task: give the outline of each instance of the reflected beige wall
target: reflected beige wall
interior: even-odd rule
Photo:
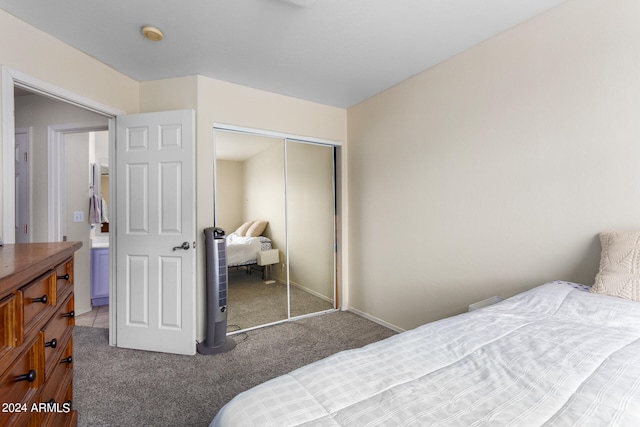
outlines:
[[[335,273],[334,256],[334,203],[333,180],[333,151],[331,147],[287,141],[287,208],[290,279],[292,284],[326,300],[334,301],[334,277]]]
[[[218,177],[218,181],[216,187],[216,199],[218,206],[223,206],[223,209],[218,209],[218,222],[217,226],[225,230],[226,234],[230,234],[240,226],[243,222],[244,188],[244,162],[227,160],[216,160],[216,172]]]
[[[272,246],[280,251],[280,259],[284,260],[286,244],[286,233],[284,205],[285,193],[284,168],[284,144],[280,141],[271,148],[252,157],[245,162],[244,177],[244,192],[243,221],[264,220],[268,221],[268,225],[263,234],[272,240]],[[273,272],[279,275],[281,268],[276,268]]]

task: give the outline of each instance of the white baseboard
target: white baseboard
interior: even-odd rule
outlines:
[[[360,316],[386,327],[399,333],[406,331],[404,329],[391,324],[380,319],[358,310],[350,307],[346,310]]]
[[[75,316],[77,316],[88,313],[92,311],[92,307],[91,306],[87,307],[81,307],[78,306],[74,307]]]
[[[317,297],[330,303],[333,303],[333,299],[329,298],[326,296],[320,293],[303,286],[295,282],[291,281],[290,280],[290,284],[308,293]]]

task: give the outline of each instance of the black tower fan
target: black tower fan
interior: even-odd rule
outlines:
[[[228,283],[226,249],[226,237],[223,229],[216,227],[204,228],[206,259],[206,282],[207,328],[205,341],[197,344],[198,353],[207,355],[223,353],[231,350],[237,345],[233,339],[226,336],[227,324],[227,312],[228,308],[227,291]]]

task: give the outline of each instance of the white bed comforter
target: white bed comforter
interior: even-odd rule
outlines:
[[[226,245],[227,243],[227,265],[233,265],[240,264],[257,259],[257,254],[261,249],[260,237],[251,237],[239,236],[235,233],[231,233],[227,237]]]
[[[217,427],[256,426],[438,426],[605,426],[609,425],[640,426],[640,303],[579,291],[561,282],[546,284],[490,307],[428,324],[359,349],[342,352],[269,381],[239,395],[221,409],[210,425]]]

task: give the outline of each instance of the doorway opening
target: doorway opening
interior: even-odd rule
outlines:
[[[171,248],[179,247],[185,249],[195,248],[188,242],[195,242],[195,140],[195,113],[192,109],[128,115],[21,73],[2,67],[2,93],[3,167],[3,232],[7,244],[15,243],[14,134],[15,124],[13,115],[8,113],[14,110],[14,88],[24,89],[66,106],[71,105],[86,113],[97,114],[109,132],[109,155],[114,164],[109,173],[109,205],[110,231],[108,264],[109,288],[109,345],[181,354],[195,354],[196,336],[196,307],[195,256],[193,250],[176,253]],[[61,185],[53,179],[45,185],[37,187],[43,195],[39,199],[35,194],[31,197],[45,202],[58,199],[50,193]],[[167,241],[160,245],[143,242],[138,237],[144,230],[151,230]],[[41,168],[46,174],[61,163],[58,156],[50,155],[48,146],[44,151],[47,164]],[[63,236],[54,226],[39,232],[47,236],[31,241],[49,241],[49,234]],[[47,215],[48,209],[32,209],[34,215]],[[117,233],[117,217],[123,218],[122,233]],[[52,214],[60,216],[60,210],[52,203]],[[76,211],[64,213],[74,219]],[[81,296],[75,293],[75,304],[79,302]],[[154,158],[150,159],[147,153],[153,150]],[[149,309],[148,301],[157,303]],[[87,309],[89,293],[85,291]],[[60,121],[75,125],[76,121]],[[85,192],[90,188],[84,180]],[[116,183],[116,175],[123,178]],[[59,170],[54,175],[61,179]],[[82,264],[90,265],[87,258]],[[118,270],[115,265],[126,266]],[[78,218],[85,221],[80,212]],[[133,283],[136,291],[130,291]],[[48,129],[55,134],[56,128]],[[116,140],[120,145],[116,151]]]
[[[83,314],[93,311],[100,305],[108,304],[108,259],[109,233],[102,233],[103,223],[108,226],[108,170],[109,138],[107,118],[61,101],[25,90],[19,90],[14,98],[14,118],[16,126],[16,148],[20,155],[16,155],[16,243],[78,241],[84,245],[75,253],[75,310],[79,324],[83,325]],[[91,215],[90,201],[94,198],[100,202],[99,216]],[[108,328],[108,310],[103,310],[101,325]],[[104,254],[100,263],[95,263],[96,251]],[[100,299],[94,296],[96,289],[103,289]],[[95,274],[98,267],[104,271],[99,275]]]
[[[62,218],[69,219],[66,211],[66,193],[60,193],[64,155],[63,151],[51,148],[66,138],[65,134],[103,131],[107,133],[109,156],[114,157],[113,136],[116,116],[125,112],[101,104],[6,67],[1,67],[2,77],[2,111],[15,111],[19,104],[33,102],[37,98],[40,106],[49,104],[48,108],[39,108],[33,105],[25,110],[34,115],[48,109],[51,119],[49,123],[21,124],[19,115],[3,114],[1,118],[3,133],[3,210],[2,239],[6,244],[16,243],[16,201],[14,140],[16,129],[27,128],[29,132],[30,168],[29,221],[29,235],[27,242],[63,241]],[[76,295],[76,312],[90,311],[89,282],[89,276]],[[109,319],[109,344],[116,345],[115,304]],[[89,271],[89,253],[91,245],[87,244],[86,260],[79,262]],[[115,296],[115,283],[109,282],[109,293]],[[78,115],[74,116],[62,114],[73,109]],[[115,254],[115,243],[110,246],[111,255]],[[109,189],[109,197],[114,199],[114,189]],[[88,214],[83,206],[82,210],[85,221]],[[116,267],[109,262],[109,272]],[[88,182],[85,182],[85,196],[88,191]],[[80,300],[84,301],[82,306],[77,305]],[[56,108],[49,107],[55,102]],[[86,163],[85,172],[90,167]]]
[[[57,227],[62,233],[62,240],[83,241],[83,247],[77,252],[75,265],[76,325],[94,327],[109,328],[109,240],[108,190],[109,186],[108,139],[108,131],[82,128],[56,130],[53,140],[49,143],[62,152],[64,160],[58,169],[61,175],[58,180],[60,186],[59,193],[64,201],[60,209],[64,212]]]

